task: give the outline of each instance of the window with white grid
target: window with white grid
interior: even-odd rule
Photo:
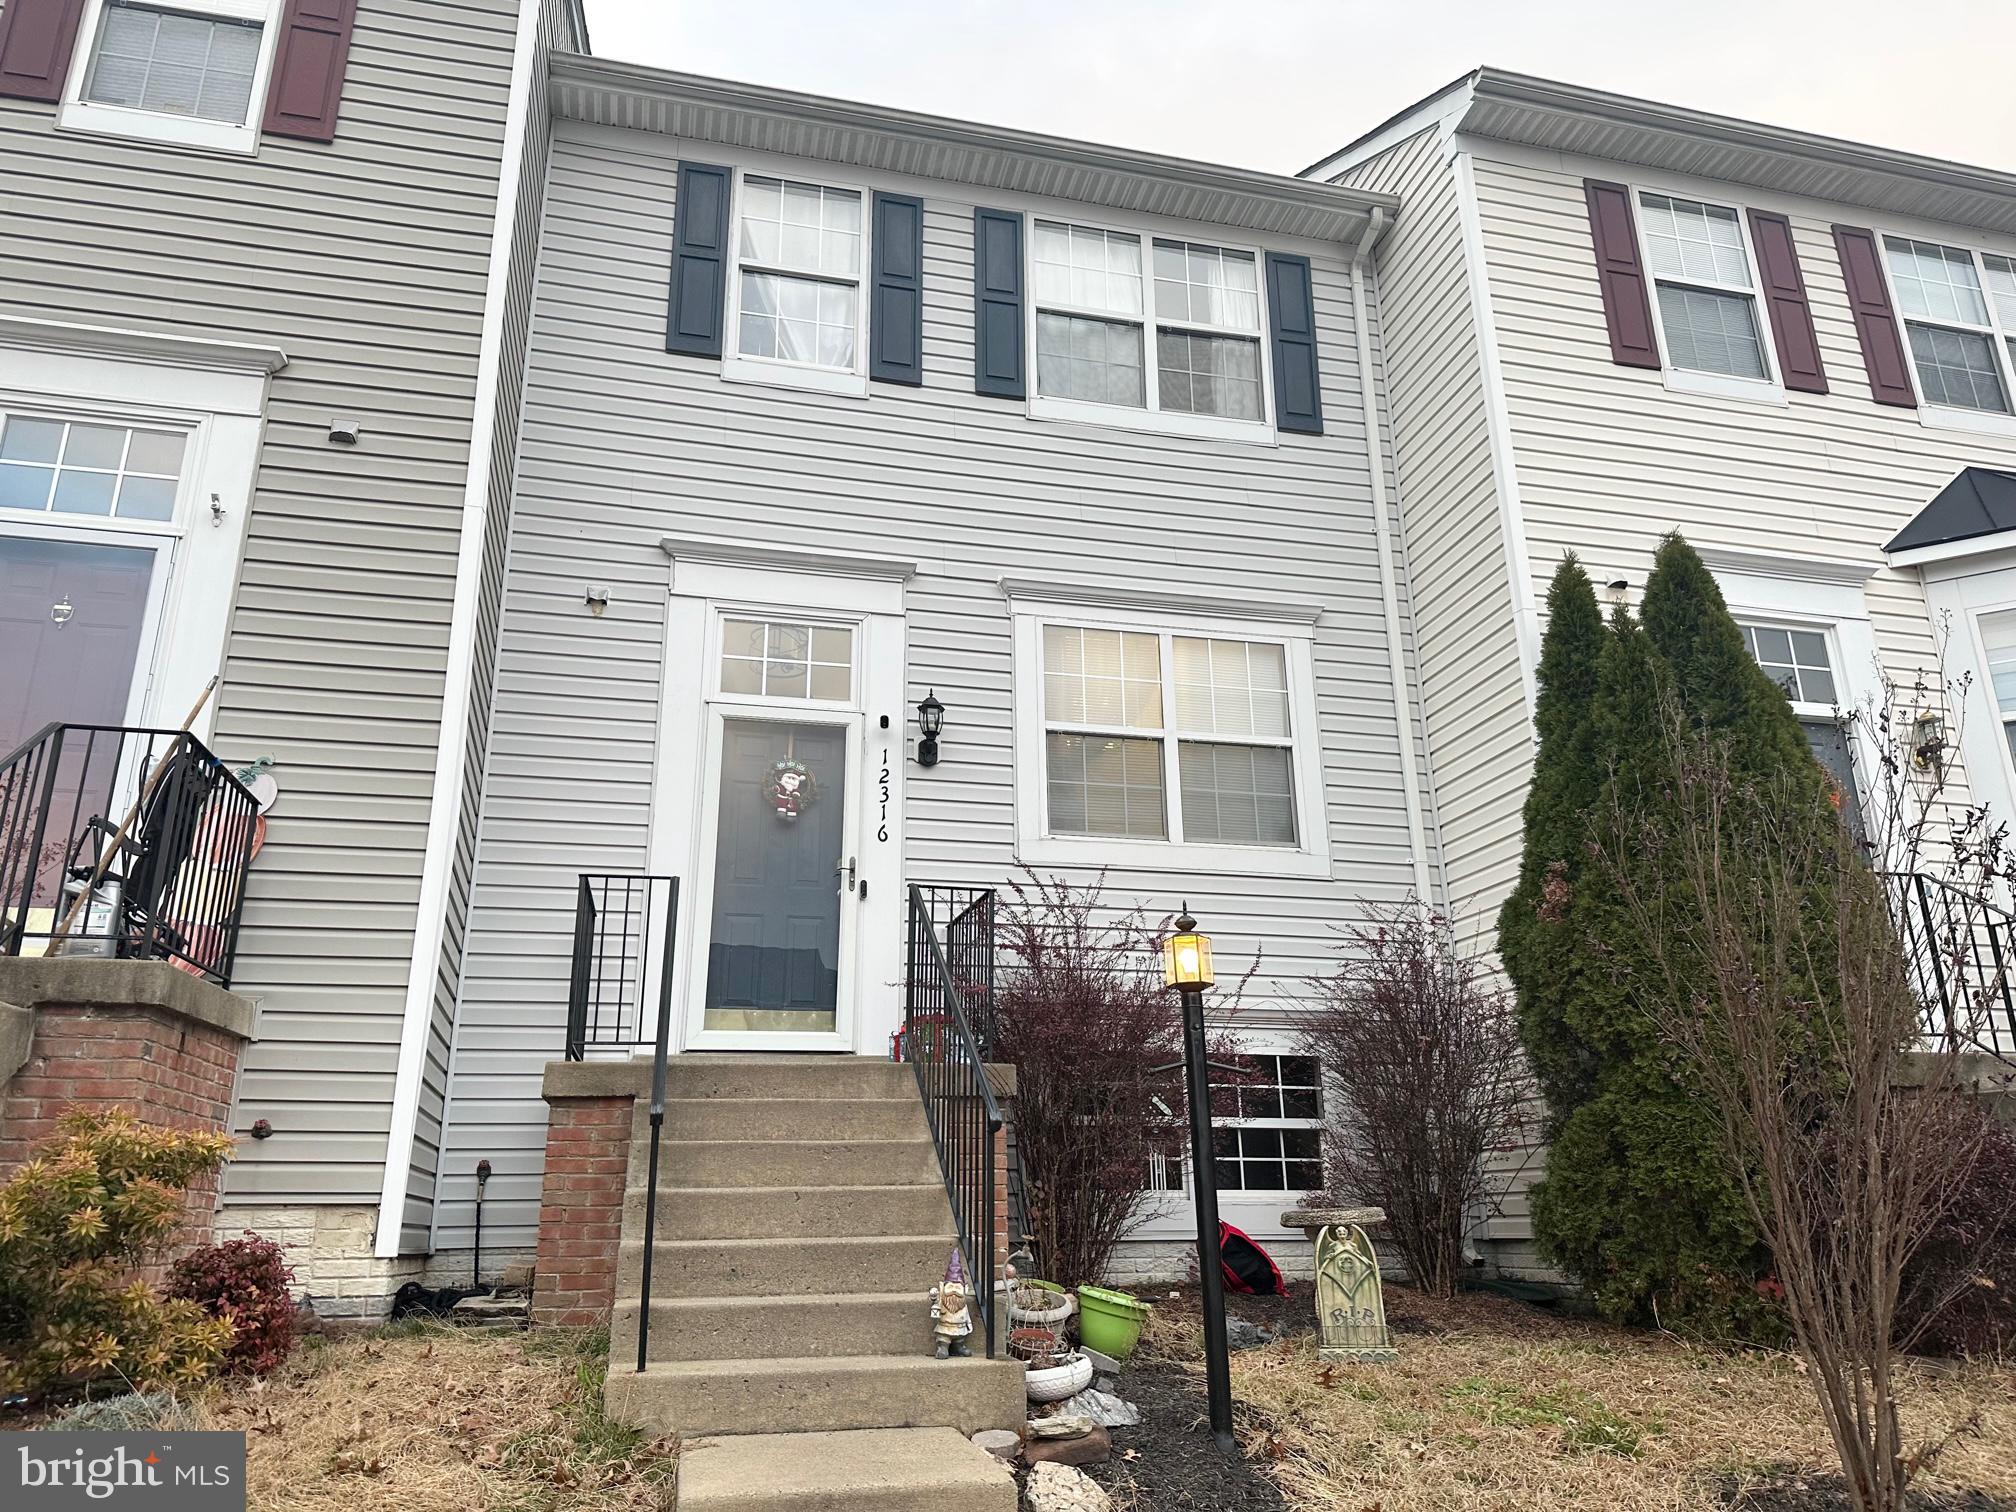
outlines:
[[[1667,364],[1670,368],[1757,380],[1770,378],[1750,256],[1740,215],[1732,208],[1645,191],[1639,195],[1642,240],[1648,269],[1653,277]]]
[[[256,152],[277,23],[278,0],[84,0],[79,19],[80,46],[59,119],[60,127],[233,152]]]
[[[1283,642],[1045,622],[1039,635],[1046,833],[1294,850],[1300,842],[1296,737],[1289,673],[1289,645]]]
[[[863,195],[858,191],[746,173],[739,182],[736,245],[737,286],[735,351],[740,358],[847,374],[862,373],[865,242]]]
[[[1037,219],[1033,226],[1031,253],[1037,396],[1171,415],[1191,415],[1259,425],[1268,419],[1260,338],[1262,314],[1258,255],[1252,251]]]
[[[1907,237],[1884,236],[1884,258],[1896,304],[1902,317],[1922,400],[1927,405],[2004,415],[2012,413],[2009,376],[2016,359],[2016,267],[2009,258]]]
[[[1257,1054],[1238,1056],[1228,1063],[1237,1069],[1231,1074],[1212,1072],[1214,1169],[1220,1191],[1310,1192],[1323,1188],[1321,1145],[1321,1066],[1317,1058],[1297,1055]]]
[[[14,413],[0,415],[0,519],[16,511],[159,522],[173,519],[187,438],[180,432]]]
[[[1830,708],[1840,702],[1825,635],[1821,631],[1744,622],[1741,626],[1746,646],[1765,672],[1783,689],[1790,701]]]

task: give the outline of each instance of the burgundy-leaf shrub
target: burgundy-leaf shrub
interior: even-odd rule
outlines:
[[[289,1288],[294,1276],[278,1244],[247,1231],[244,1237],[196,1249],[178,1260],[171,1269],[168,1294],[197,1302],[215,1316],[231,1321],[236,1337],[224,1360],[226,1372],[264,1376],[282,1364],[291,1352],[296,1338],[297,1310]]]
[[[1119,1243],[1154,1198],[1146,1189],[1151,1157],[1187,1149],[1183,1062],[1181,1011],[1177,995],[1164,988],[1160,958],[1161,930],[1139,910],[1105,900],[1103,881],[1080,887],[1029,872],[1026,883],[1013,883],[998,926],[995,1057],[1016,1066],[1015,1137],[1034,1251],[1046,1277],[1068,1287],[1103,1280]],[[1222,983],[1212,1007],[1222,1013],[1237,1002],[1240,983]],[[1234,1053],[1231,1042],[1219,1035],[1211,1048],[1219,1059]]]
[[[1948,1131],[1936,1119],[1926,1128],[1927,1137],[1980,1141],[1962,1179],[1947,1193],[1943,1209],[1906,1268],[1898,1311],[1898,1331],[1904,1344],[1924,1352],[1954,1356],[2016,1356],[2016,1134],[1971,1100],[1945,1093],[1952,1103],[1942,1116],[1955,1126]]]

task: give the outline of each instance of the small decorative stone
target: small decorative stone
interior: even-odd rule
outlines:
[[[1032,1440],[1065,1440],[1085,1436],[1096,1426],[1091,1418],[1080,1414],[1060,1415],[1028,1420],[1027,1435]]]
[[[503,1267],[495,1286],[499,1291],[510,1290],[529,1290],[532,1286],[534,1267],[532,1261],[518,1261]]]
[[[1080,1351],[1092,1365],[1096,1373],[1106,1376],[1118,1376],[1122,1370],[1121,1363],[1098,1351],[1080,1346]]]
[[[1089,1389],[1059,1404],[1063,1412],[1087,1417],[1096,1424],[1108,1428],[1137,1426],[1141,1420],[1140,1408],[1101,1389]]]
[[[1225,1321],[1228,1346],[1235,1351],[1259,1348],[1273,1342],[1273,1335],[1266,1330],[1243,1319],[1229,1318]]]
[[[1002,1429],[984,1429],[973,1434],[971,1440],[976,1446],[1004,1461],[1013,1461],[1021,1451],[1021,1436],[1014,1431]]]
[[[1103,1488],[1077,1468],[1051,1463],[1038,1463],[1032,1468],[1024,1495],[1026,1512],[1111,1512],[1112,1503]]]
[[[1023,1456],[1028,1463],[1079,1466],[1101,1464],[1111,1457],[1112,1448],[1111,1439],[1107,1429],[1095,1426],[1082,1436],[1068,1439],[1044,1439],[1031,1442],[1024,1447]]]

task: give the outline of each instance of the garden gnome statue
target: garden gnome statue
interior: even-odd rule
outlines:
[[[961,1253],[955,1248],[951,1253],[943,1282],[930,1291],[936,1359],[943,1360],[953,1356],[970,1357],[971,1349],[967,1341],[972,1331],[967,1278]]]

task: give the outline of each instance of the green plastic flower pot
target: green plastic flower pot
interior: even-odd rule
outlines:
[[[1125,1360],[1136,1346],[1150,1311],[1149,1305],[1125,1294],[1093,1286],[1080,1286],[1078,1290],[1080,1339],[1083,1345],[1117,1360]]]

